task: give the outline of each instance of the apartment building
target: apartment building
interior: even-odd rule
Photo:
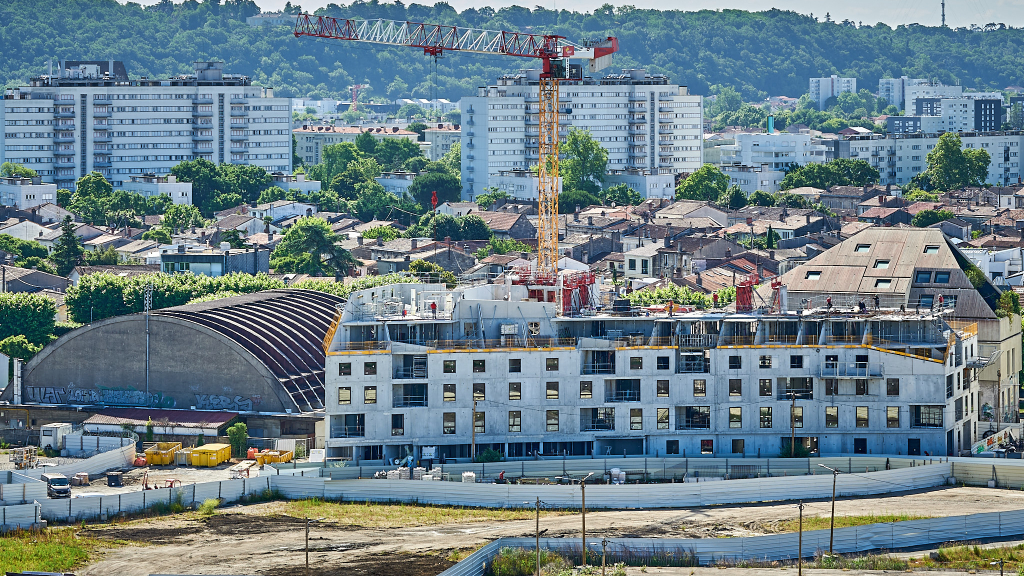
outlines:
[[[608,170],[638,169],[665,174],[692,173],[702,165],[702,97],[690,94],[686,87],[673,84],[664,75],[651,75],[642,70],[625,70],[621,73],[604,77],[563,80],[560,84],[560,137],[563,142],[571,128],[587,130],[608,152]],[[527,70],[499,78],[495,85],[479,88],[477,96],[462,98],[462,168],[463,200],[471,200],[483,192],[501,171],[526,170],[539,162],[539,70]]]
[[[812,163],[825,163],[827,147],[814,140],[807,134],[777,133],[754,134],[745,133],[735,134],[735,144],[721,145],[720,168],[730,179],[730,185],[737,185],[748,195],[758,190],[773,193],[779,190],[787,168],[794,164],[801,166]]]
[[[424,143],[428,145],[425,152],[426,157],[432,161],[438,161],[451,150],[452,145],[461,142],[461,138],[462,134],[460,125],[452,125],[438,124],[424,130],[423,136],[424,138]]]
[[[53,184],[43,183],[41,177],[37,176],[32,178],[10,177],[0,177],[0,206],[9,206],[21,210],[27,210],[40,205],[50,203],[55,203],[57,187]]]
[[[924,82],[920,83],[907,85],[904,88],[904,105],[903,110],[905,115],[918,114],[918,99],[929,99],[958,98],[963,97],[963,87],[958,85],[956,86],[947,86],[937,82]]]
[[[997,318],[993,311],[998,292],[989,283],[976,291],[961,268],[956,248],[936,229],[889,229],[863,233],[783,275],[776,307],[634,315],[597,312],[559,314],[553,287],[533,286],[519,276],[511,282],[446,289],[443,285],[392,285],[355,292],[337,315],[338,327],[326,346],[327,457],[374,461],[397,458],[468,458],[473,450],[493,449],[507,457],[631,454],[773,456],[788,450],[790,438],[818,454],[958,454],[991,428],[1016,428],[1017,372],[1020,368],[1019,318]]]
[[[308,164],[317,164],[323,161],[322,153],[324,148],[329,145],[345,142],[354,142],[359,135],[368,131],[376,140],[380,141],[386,138],[402,138],[417,141],[419,135],[415,132],[402,129],[396,126],[359,127],[351,126],[335,126],[305,125],[293,131],[296,141],[297,153]]]
[[[134,175],[151,174],[165,175],[179,162],[202,158],[217,163],[253,164],[271,171],[292,171],[289,99],[273,97],[273,89],[252,86],[250,77],[224,73],[221,62],[196,62],[194,73],[163,79],[130,79],[122,62],[61,61],[57,72],[32,78],[29,85],[6,90],[0,115],[5,131],[0,160],[22,164],[37,171],[46,181],[71,190],[78,178],[96,170],[118,188]]]
[[[927,154],[936,146],[941,133],[921,133],[851,136],[833,143],[832,157],[866,160],[880,172],[879,185],[901,185],[909,182],[913,177],[927,169]],[[965,132],[959,134],[964,148],[978,148],[987,150],[991,158],[986,184],[1003,186],[1017,182],[1021,175],[1019,155],[1024,133],[1017,131],[999,132]]]
[[[123,189],[136,192],[147,198],[159,196],[165,194],[169,196],[174,204],[192,204],[192,184],[188,182],[178,182],[173,174],[162,176],[151,173],[135,176],[130,176],[128,182],[123,182],[121,186]]]
[[[924,85],[928,83],[928,79],[913,79],[906,76],[902,76],[899,78],[884,78],[879,80],[878,97],[886,100],[886,106],[891,105],[895,106],[900,109],[903,109],[905,96],[907,87]]]
[[[832,74],[831,76],[822,78],[809,78],[809,95],[811,100],[817,104],[819,110],[825,110],[827,100],[832,97],[837,97],[844,92],[857,93],[857,78],[842,78]]]

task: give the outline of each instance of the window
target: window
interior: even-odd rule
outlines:
[[[485,383],[473,383],[473,401],[485,401]]]
[[[641,273],[645,275],[649,274],[649,261],[645,259],[641,261],[641,269],[642,267]]]
[[[483,434],[486,430],[485,421],[485,412],[476,411],[473,412],[474,418],[474,429],[475,433],[479,434]]]
[[[679,440],[667,440],[666,443],[666,453],[672,455],[679,455]]]
[[[669,397],[670,393],[670,385],[668,380],[658,380],[656,385],[656,389],[657,397]]]
[[[931,272],[923,271],[918,271],[915,275],[914,283],[929,283],[931,279]]]
[[[642,421],[642,409],[630,409],[630,430],[643,430]]]
[[[744,439],[732,439],[732,453],[737,454],[744,454],[744,449],[745,443]]]
[[[729,396],[742,396],[742,379],[729,379]]]
[[[521,432],[521,411],[508,411],[508,432]]]
[[[659,356],[656,360],[656,370],[670,370],[670,358],[667,356]]]
[[[924,248],[923,254],[937,254],[939,249],[939,246],[935,245],[929,245]]]
[[[684,406],[682,412],[682,422],[677,421],[677,429],[706,429],[710,428],[710,406]]]
[[[729,407],[729,428],[742,428],[742,407]]]
[[[511,373],[521,373],[521,359],[509,359],[509,364],[508,371]]]
[[[340,387],[338,395],[340,405],[351,404],[351,387]]]
[[[825,387],[825,396],[833,396],[838,394],[838,379],[824,379]]]
[[[760,424],[760,428],[772,428],[772,407],[760,407],[759,409],[760,419],[759,417]]]
[[[790,357],[790,369],[803,369],[803,363],[804,357],[801,355],[794,355]]]
[[[887,428],[900,428],[899,411],[899,406],[888,406],[886,410],[886,422]]]
[[[868,381],[865,379],[855,379],[855,395],[868,395]]]
[[[868,244],[857,244],[855,248],[855,253],[866,253],[870,251],[870,245]]]
[[[473,360],[472,363],[474,373],[484,373],[486,370],[485,366],[486,366],[485,360]]]
[[[838,428],[839,419],[838,416],[838,406],[825,406],[825,424],[826,428]]]
[[[922,294],[919,299],[919,306],[921,307],[932,308],[934,301],[934,295],[926,294]]]
[[[447,412],[443,414],[443,426],[442,433],[448,435],[456,433],[456,425],[455,416],[456,416],[454,412]]]
[[[557,432],[559,429],[559,414],[558,410],[546,410],[546,431],[553,432]]]
[[[443,373],[449,374],[448,373],[452,374],[456,373],[456,360],[443,360]]]
[[[509,382],[509,401],[516,401],[521,400],[521,383],[517,382]]]
[[[768,379],[759,379],[759,395],[763,397],[770,397],[772,394],[772,381],[769,377]]]
[[[634,259],[629,259],[628,264],[628,269],[634,271],[636,270],[636,260]]]
[[[857,406],[856,409],[856,424],[855,424],[857,428],[865,428],[869,427],[869,421],[868,406]]]
[[[700,444],[701,448],[701,454],[713,454],[714,447],[713,449],[714,444],[712,439],[702,439]]]
[[[443,402],[452,402],[456,401],[456,384],[443,384]]]
[[[702,397],[706,396],[706,379],[695,379],[693,382],[693,395],[696,397]]]
[[[917,427],[943,427],[943,406],[938,406],[911,406],[912,426]]]
[[[661,430],[665,430],[669,429],[669,408],[657,408],[657,429]]]
[[[404,435],[404,414],[393,414],[391,418],[392,436],[400,436]]]
[[[364,375],[377,375],[377,362],[364,362]]]
[[[890,264],[890,260],[876,260],[873,267],[876,269],[888,269]]]
[[[825,355],[825,368],[833,370],[837,369],[838,365],[838,355]]]
[[[759,368],[768,369],[772,367],[772,357],[768,355],[763,355],[759,357]]]
[[[729,365],[729,369],[738,370],[742,368],[742,362],[740,356],[730,356],[728,361]]]
[[[580,381],[580,399],[588,399],[592,398],[593,390],[593,385],[592,381]]]
[[[816,280],[820,279],[821,273],[821,271],[808,271],[805,275],[805,279],[810,280]]]
[[[546,382],[546,399],[551,400],[557,400],[559,396],[558,382]]]
[[[877,279],[875,282],[875,288],[886,289],[890,288],[891,284],[891,279]]]
[[[364,404],[376,404],[377,400],[377,390],[376,386],[368,386],[364,388]]]
[[[803,428],[803,407],[797,406],[791,406],[791,427],[796,428]]]
[[[339,363],[339,376],[351,376],[352,371],[351,370],[351,362]]]
[[[559,358],[555,357],[556,358],[546,358],[546,371],[557,371],[559,367]]]
[[[642,357],[630,357],[630,370],[637,370],[642,369]]]
[[[899,383],[899,378],[888,378],[886,382],[886,396],[899,396],[900,392]]]
[[[950,276],[950,272],[935,272],[934,283],[941,284],[949,283]]]

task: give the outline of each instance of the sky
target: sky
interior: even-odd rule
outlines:
[[[838,2],[830,0],[631,0],[626,2],[612,0],[613,5],[631,4],[639,8],[695,10],[729,8],[760,11],[776,8],[824,17],[827,11],[834,20],[850,20],[867,24],[883,22],[891,26],[913,23],[932,26],[939,26],[941,17],[940,0],[863,0]],[[1017,27],[1024,26],[1024,0],[946,0],[946,23],[951,27],[968,26],[972,24],[983,25],[990,22],[1000,22]],[[591,11],[606,2],[599,0],[446,0],[459,11],[472,7],[491,6],[495,8],[517,4],[530,7],[540,4],[546,8],[568,9],[578,11]],[[286,0],[255,0],[264,12],[275,11],[284,6]],[[304,10],[311,11],[324,6],[331,0],[297,0],[292,4],[300,4]],[[418,0],[422,4],[434,4],[433,0]],[[158,0],[142,0],[143,5],[154,3]],[[343,0],[332,0],[337,4],[348,3]],[[416,0],[405,0],[407,4]]]

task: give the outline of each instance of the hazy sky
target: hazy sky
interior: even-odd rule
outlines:
[[[835,21],[844,19],[873,24],[881,21],[893,26],[900,24],[915,23],[934,26],[940,24],[940,0],[862,0],[837,2],[829,0],[695,0],[634,0],[624,2],[620,0],[610,2],[615,5],[628,4],[643,8],[695,10],[704,9],[733,8],[755,11],[777,8],[824,17],[827,11]],[[951,27],[1001,22],[1014,26],[1024,26],[1024,0],[946,0],[947,25]],[[547,8],[557,7],[579,11],[591,11],[605,1],[598,0],[447,0],[457,9],[485,6],[499,7],[517,4],[530,7],[539,4]],[[284,6],[286,0],[255,0],[265,12],[277,10]],[[295,0],[307,11],[325,6],[330,0]],[[418,0],[422,4],[433,4],[433,0]],[[145,4],[153,3],[157,0],[141,0]],[[415,0],[405,0],[407,5]]]

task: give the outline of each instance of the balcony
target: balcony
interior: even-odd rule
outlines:
[[[348,438],[365,437],[365,426],[337,426],[331,428],[331,438]]]
[[[232,144],[230,147],[230,152],[235,153],[244,153],[249,151],[249,148],[246,146],[240,146]]]
[[[207,110],[200,110],[193,107],[192,114],[193,116],[206,117],[213,117],[213,110],[205,111]]]
[[[93,111],[92,116],[98,118],[107,118],[111,117],[111,113],[108,109],[104,111]]]
[[[110,130],[110,126],[106,124],[96,124],[92,126],[93,130],[99,130],[103,131]]]
[[[111,163],[109,159],[105,160],[101,160],[97,159],[98,160],[94,160],[93,165],[95,167],[110,167]]]
[[[192,99],[192,104],[213,104],[213,97],[200,97],[196,97]]]
[[[54,118],[75,118],[75,112],[73,111],[68,112],[64,111],[57,111],[55,110],[54,114]]]
[[[609,363],[601,362],[593,363],[584,364],[581,370],[582,374],[615,374],[615,366],[614,362]]]
[[[112,104],[112,102],[108,97],[104,97],[93,98],[92,103],[94,105],[104,105],[108,106]]]
[[[193,154],[202,154],[211,155],[215,152],[213,148],[195,148],[191,149]]]
[[[659,117],[658,121],[662,123],[670,123],[674,121],[674,119],[673,118],[663,117]]]
[[[598,418],[594,419],[581,417],[580,424],[580,431],[583,432],[606,431],[614,431],[615,429],[613,419]]]
[[[647,122],[646,118],[630,118],[629,117],[628,122],[632,124],[646,124]]]
[[[74,151],[76,150],[55,150],[54,153],[55,156],[74,156],[76,152]]]
[[[215,137],[211,134],[199,134],[193,131],[192,136],[192,141],[212,141]]]
[[[231,104],[248,104],[249,100],[245,97],[233,97],[229,100]]]
[[[641,402],[641,396],[639,390],[616,390],[608,393],[605,398],[605,402],[613,403],[626,402]]]
[[[884,374],[881,364],[862,362],[848,362],[844,363],[830,362],[826,362],[820,367],[819,376],[822,378],[857,378],[882,377]]]
[[[104,133],[99,135],[94,135],[93,140],[94,143],[111,142],[113,137],[108,133]]]
[[[396,379],[417,379],[421,380],[427,378],[427,370],[426,366],[416,366],[414,367],[395,367],[393,378]]]
[[[76,139],[72,136],[65,137],[63,136],[55,136],[53,140],[55,144],[68,143],[75,143]]]
[[[233,107],[230,112],[231,117],[243,117],[249,115],[249,111],[242,109],[235,108]]]

